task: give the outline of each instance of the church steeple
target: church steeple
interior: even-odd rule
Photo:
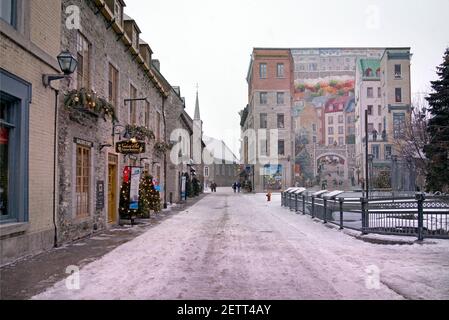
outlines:
[[[198,84],[197,86],[196,98],[195,109],[194,120],[199,120],[201,119],[200,116],[199,102],[198,91]]]

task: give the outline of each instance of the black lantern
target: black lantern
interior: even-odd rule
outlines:
[[[43,83],[45,87],[48,87],[52,81],[66,78],[70,79],[69,78],[68,76],[75,72],[78,63],[74,56],[72,55],[69,51],[65,50],[58,55],[57,58],[60,68],[63,73],[63,75],[59,74],[44,74],[42,78],[43,79]]]
[[[57,58],[61,70],[65,75],[69,75],[73,73],[74,73],[78,63],[74,56],[67,50],[65,50],[58,55]]]

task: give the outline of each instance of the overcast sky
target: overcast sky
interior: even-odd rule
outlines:
[[[134,18],[142,31],[141,38],[150,44],[155,58],[161,61],[161,72],[172,85],[181,87],[181,94],[186,98],[187,110],[193,117],[197,82],[199,86],[200,105],[205,134],[225,141],[238,157],[240,128],[238,112],[247,105],[247,89],[246,76],[253,47],[317,47],[410,46],[413,54],[412,63],[412,93],[430,91],[429,81],[436,79],[435,67],[441,63],[444,50],[449,44],[449,0],[428,0],[424,1],[408,0],[328,0],[311,1],[289,0],[228,0],[224,1],[206,0],[166,0],[162,1],[126,0],[125,12]]]

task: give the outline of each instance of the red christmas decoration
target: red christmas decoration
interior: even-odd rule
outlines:
[[[127,166],[124,168],[123,175],[123,181],[126,183],[128,183],[130,179],[130,175],[131,171],[129,166]]]

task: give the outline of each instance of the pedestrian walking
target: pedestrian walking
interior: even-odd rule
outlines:
[[[237,184],[235,181],[232,186],[234,193],[236,193]]]
[[[239,182],[237,182],[237,186],[238,192],[239,194],[241,190],[241,183]]]

